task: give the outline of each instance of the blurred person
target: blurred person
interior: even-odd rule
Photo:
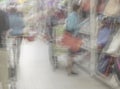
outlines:
[[[58,6],[57,11],[56,9],[55,14],[58,19],[58,20],[65,19],[67,15],[67,11],[66,13],[65,8],[64,6]]]
[[[80,18],[79,13],[80,9],[80,5],[74,4],[73,3],[72,11],[73,12],[69,13],[67,18],[66,25],[66,30],[65,31],[70,33],[74,36],[77,36],[78,32],[80,28],[80,24],[79,26],[80,22]],[[68,74],[78,74],[73,68],[74,60],[75,52],[74,52],[71,50],[69,50],[69,56],[68,54],[69,59],[68,57],[68,63],[67,68]]]
[[[90,0],[82,0],[81,3],[82,7],[81,5],[82,9],[82,16],[83,18],[87,18],[89,16],[90,12]]]
[[[8,83],[7,85],[8,79],[8,66],[7,62],[8,64],[6,52],[3,51],[3,53],[1,49],[0,49],[0,51],[1,51],[3,56],[0,56],[0,78],[1,86],[3,87],[0,87],[0,89],[3,88],[1,89],[8,89]],[[4,44],[2,43],[6,41],[5,37],[6,39],[6,32],[7,32],[9,28],[8,17],[6,12],[2,10],[1,6],[0,9],[0,47],[1,48],[5,47],[6,45],[7,44],[2,45]]]
[[[3,47],[2,43],[3,39],[5,39],[6,32],[8,31],[9,27],[9,23],[8,16],[6,12],[0,9],[0,47]]]
[[[54,8],[50,8],[47,12],[46,23],[46,32],[47,30],[46,34],[48,38],[48,40],[54,39],[53,38],[53,28],[56,24],[57,26],[58,21],[57,17],[55,15],[55,9]]]
[[[14,36],[18,36],[23,34],[24,23],[23,18],[19,12],[18,12],[16,7],[12,6],[8,8],[8,13],[10,28],[9,35]]]
[[[9,22],[10,30],[8,32],[8,37],[9,37],[8,41],[13,44],[17,42],[16,46],[17,45],[19,47],[18,50],[19,48],[18,52],[19,56],[20,54],[20,48],[22,40],[23,30],[24,26],[24,22],[22,17],[17,10],[18,9],[14,6],[9,6],[7,10],[8,12]],[[12,44],[11,46],[13,46]]]

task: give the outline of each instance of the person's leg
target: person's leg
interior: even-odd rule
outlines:
[[[74,68],[74,58],[75,54],[71,52],[70,52],[68,56],[67,69],[68,74],[70,75],[71,74],[77,74],[79,73],[75,72],[73,66]]]
[[[16,48],[17,46],[16,51],[16,56],[17,58],[16,59],[18,64],[19,64],[20,54],[21,52],[20,51],[21,49],[22,37],[18,38],[16,40]]]
[[[67,70],[68,74],[71,74],[73,66],[73,61],[74,57],[70,55],[69,54],[67,65]]]

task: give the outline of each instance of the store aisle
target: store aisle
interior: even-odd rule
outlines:
[[[21,56],[19,69],[18,72],[18,89],[107,89],[106,87],[92,79],[87,75],[85,74],[81,71],[79,74],[79,76],[67,76],[66,71],[65,73],[64,69],[60,69],[56,71],[52,71],[48,58],[48,46],[42,42],[38,40],[33,42],[28,42],[24,41],[22,45],[22,52]]]

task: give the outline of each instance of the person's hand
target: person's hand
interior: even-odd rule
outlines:
[[[5,33],[8,38],[9,34],[12,30],[13,29],[8,29],[10,30],[6,31],[6,33]]]

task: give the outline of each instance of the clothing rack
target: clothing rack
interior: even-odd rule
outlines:
[[[96,56],[97,58],[95,59],[99,60],[97,59],[99,58],[104,54],[105,56],[106,54],[106,50],[109,46],[109,44],[113,41],[111,41],[113,37],[114,37],[117,30],[118,30],[117,26],[118,26],[119,23],[120,25],[120,21],[119,17],[111,17],[103,15],[99,15],[98,18],[99,21],[101,22],[105,21],[111,24],[114,31],[111,31],[114,33],[111,33],[111,37],[110,35],[109,40],[105,47],[104,46],[102,53],[101,51],[101,56],[99,57],[98,57],[98,54],[96,52]],[[96,72],[94,76],[95,79],[100,80],[100,82],[104,83],[104,84],[113,89],[119,89],[120,85],[120,81],[118,81],[115,73],[112,74],[110,78],[108,76],[108,78],[103,75],[103,74],[99,72],[97,68],[98,63],[96,60]],[[113,55],[107,54],[108,55],[112,56]]]

